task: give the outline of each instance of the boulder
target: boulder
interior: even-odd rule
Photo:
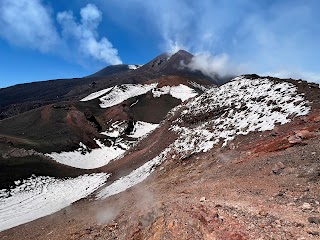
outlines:
[[[307,130],[300,130],[296,132],[295,136],[300,138],[303,139],[309,139],[315,137],[315,133],[313,132],[311,132]]]
[[[320,224],[320,218],[318,217],[309,217],[308,220],[308,222],[316,224]]]
[[[304,202],[302,206],[302,209],[305,210],[311,210],[312,208],[312,207],[309,203],[305,202]]]
[[[288,142],[291,144],[298,144],[302,142],[302,139],[299,137],[295,135],[293,135],[288,138]]]
[[[285,165],[281,162],[278,162],[272,169],[272,173],[277,174],[275,175],[279,175],[285,168]]]

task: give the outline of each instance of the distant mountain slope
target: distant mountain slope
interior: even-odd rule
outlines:
[[[108,66],[91,75],[87,76],[88,77],[100,77],[109,76],[114,74],[125,73],[136,69],[140,67],[140,65],[136,64],[129,65],[125,64],[119,64],[121,65],[116,65]]]
[[[105,88],[127,83],[143,83],[149,80],[160,77],[164,75],[180,75],[191,79],[196,78],[204,84],[213,84],[212,79],[202,74],[191,72],[188,69],[180,68],[180,61],[189,61],[192,55],[184,51],[180,51],[175,54],[160,68],[156,67],[152,67],[152,62],[162,61],[167,54],[163,54],[141,67],[138,65],[123,65],[109,66],[88,77],[71,79],[60,79],[22,84],[0,89],[0,120],[44,105],[61,101],[78,100],[91,92],[97,91]]]
[[[117,158],[138,141],[142,137],[157,126],[165,117],[170,110],[181,103],[215,86],[207,77],[195,75],[188,72],[182,72],[178,69],[169,73],[159,72],[154,70],[140,69],[138,65],[122,65],[118,66],[111,66],[99,71],[98,75],[111,74],[106,76],[74,79],[63,79],[16,85],[8,88],[0,89],[0,144],[0,158],[1,184],[6,187],[12,185],[15,180],[28,177],[34,174],[39,175],[43,174],[55,177],[73,176],[83,173],[91,173],[112,160]],[[73,158],[80,159],[82,163],[74,163]],[[179,61],[184,58],[180,56]]]
[[[193,55],[183,50],[178,51],[178,52],[171,56],[167,53],[164,53],[158,56],[140,68],[140,71],[155,71],[163,73],[181,72],[186,73],[184,72],[189,72],[189,70],[181,66],[182,62],[186,64],[190,62],[193,56]]]
[[[219,87],[209,84],[204,84],[204,80],[193,75],[179,74],[159,76],[133,83],[120,84],[92,89],[77,100],[59,102],[38,108],[0,121],[0,183],[5,189],[0,190],[1,209],[0,237],[12,239],[31,238],[58,239],[67,238],[88,239],[98,237],[124,239],[147,239],[155,236],[159,237],[203,239],[271,239],[278,235],[283,239],[299,238],[318,239],[317,216],[312,216],[319,211],[318,197],[319,169],[320,90],[318,84],[301,81],[251,75],[242,75]],[[91,200],[77,201],[87,197]],[[116,211],[110,215],[108,210]]]
[[[219,87],[205,85],[181,76],[163,76],[138,84],[123,84],[89,93],[79,101],[63,102],[37,109],[0,121],[0,164],[19,175],[14,177],[0,169],[4,185],[13,187],[0,191],[0,198],[4,207],[0,213],[3,220],[0,237],[6,236],[10,239],[19,239],[26,234],[30,240],[40,236],[46,239],[76,238],[87,239],[96,237],[126,239],[147,239],[156,236],[161,237],[203,239],[271,239],[278,235],[283,239],[299,238],[318,239],[317,216],[312,216],[319,211],[318,197],[319,169],[320,85],[299,80],[283,79],[253,75],[242,75]],[[67,198],[48,190],[56,189],[56,182],[65,189],[73,188],[72,179],[62,179],[34,176],[26,180],[26,175],[35,171],[22,159],[27,156],[34,169],[42,162],[56,171],[56,176],[68,176],[65,171],[58,174],[58,170],[68,170],[72,176],[83,173],[100,172],[101,175],[85,175],[85,182],[77,188],[81,197],[89,195],[90,201],[77,201],[80,197],[73,196],[70,190]],[[103,181],[92,181],[95,191],[88,191],[87,180],[103,177]],[[23,168],[10,165],[17,160],[24,163]],[[74,202],[72,207],[45,217]],[[158,113],[162,116],[153,123],[148,122]],[[42,164],[40,174],[55,174],[44,170]],[[36,200],[29,204],[25,202],[26,198]],[[23,181],[14,181],[19,176],[23,176]],[[34,220],[27,225],[15,226]],[[70,149],[60,150],[67,145]],[[113,211],[110,218],[109,209]]]

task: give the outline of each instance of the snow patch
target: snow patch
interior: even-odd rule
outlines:
[[[144,84],[146,85],[138,84],[124,84],[119,86],[115,86],[107,95],[100,98],[101,103],[100,106],[102,108],[106,108],[114,106],[121,103],[126,100],[131,98],[134,97],[145,94],[149,91],[153,89],[157,86],[157,82],[153,84]]]
[[[216,87],[215,85],[202,85],[195,82],[189,81],[188,82],[189,84],[194,87],[204,92],[213,88],[217,88]]]
[[[21,182],[17,182],[17,186],[15,188],[8,190],[4,189],[0,191],[0,231],[2,231],[17,226],[54,213],[89,195],[105,183],[110,174],[100,173],[98,174],[93,174],[80,176],[76,178],[72,178],[63,180],[50,177],[32,177]]]
[[[145,180],[156,168],[158,166],[163,162],[169,150],[167,148],[156,157],[139,167],[126,176],[122,177],[106,187],[100,191],[97,195],[97,199],[104,199],[113,195],[115,195],[124,191],[128,189]]]
[[[185,85],[181,84],[177,85],[179,86],[165,86],[161,88],[155,88],[152,90],[153,96],[154,97],[159,97],[162,95],[169,94],[173,97],[181,100],[182,102],[194,97],[198,95],[198,93],[193,89]]]
[[[129,147],[131,143],[121,140],[123,139],[118,139],[110,146],[106,146],[100,140],[95,140],[99,147],[100,148],[91,149],[85,145],[81,143],[79,144],[80,146],[77,150],[68,152],[62,152],[58,153],[54,152],[45,155],[60,163],[77,168],[86,169],[92,169],[96,168],[101,167],[107,164],[111,161],[121,156]]]
[[[128,65],[128,69],[133,70],[135,70],[143,66],[144,65],[140,65],[136,64],[137,65]]]
[[[112,123],[111,127],[106,131],[99,133],[101,134],[109,137],[116,138],[122,135],[125,130],[127,127],[127,123],[124,121],[117,121],[113,123]]]
[[[220,87],[209,90],[200,96],[185,104],[186,108],[182,113],[180,117],[173,123],[171,130],[179,133],[179,137],[172,146],[183,158],[194,153],[208,150],[223,140],[223,146],[225,146],[238,135],[245,135],[254,131],[261,131],[272,130],[276,124],[284,124],[290,122],[292,117],[297,116],[306,115],[310,110],[308,103],[304,98],[302,94],[298,94],[295,85],[285,82],[278,83],[265,79],[259,79],[251,80],[242,76],[236,78],[232,81]],[[185,128],[185,123],[190,126]]]
[[[84,102],[85,101],[89,101],[97,98],[109,92],[110,92],[113,87],[111,87],[106,89],[105,89],[92,93],[86,97],[80,100],[80,101]]]
[[[175,86],[171,87],[170,94],[173,97],[179,99],[183,102],[198,95],[198,93],[193,89],[185,85],[181,84],[179,86]]]
[[[112,87],[95,92],[80,100],[81,101],[89,101],[97,98],[101,101],[100,108],[106,108],[111,107],[121,103],[126,100],[137,96],[145,94],[152,89],[153,97],[159,97],[165,94],[169,94],[173,97],[182,100],[180,101],[185,101],[197,95],[197,92],[193,89],[185,85],[181,84],[177,86],[165,86],[161,88],[155,88],[159,83],[154,83],[152,84],[123,84],[118,86]],[[130,107],[134,106],[137,102],[137,101],[130,106]],[[196,86],[198,87],[202,85]]]
[[[129,137],[136,138],[140,138],[145,136],[151,132],[158,127],[159,124],[155,124],[139,121],[137,121],[134,126],[134,130],[133,130],[132,134],[128,135]]]
[[[79,148],[73,151],[65,152],[59,152],[61,153],[53,152],[45,155],[60,163],[77,168],[86,169],[92,169],[101,167],[107,165],[110,161],[115,160],[121,157],[133,144],[137,143],[137,139],[141,138],[145,136],[158,127],[158,124],[154,124],[140,121],[135,122],[133,133],[127,137],[136,138],[131,140],[125,140],[122,138],[125,133],[125,129],[127,128],[127,123],[124,121],[117,121],[112,124],[108,131],[102,132],[100,133],[112,139],[105,139],[104,141],[109,141],[109,144],[107,145],[102,142],[103,140],[99,140],[95,139],[96,144],[100,147],[93,149],[91,149],[84,144],[80,142],[79,144]]]

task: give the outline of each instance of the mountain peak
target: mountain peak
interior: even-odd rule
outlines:
[[[186,64],[190,62],[193,56],[193,55],[188,52],[184,50],[179,50],[179,51],[170,56],[171,55],[167,52],[163,53],[158,56],[150,61],[141,68],[141,70],[150,70],[158,72],[169,73],[178,71],[182,70],[181,68],[181,64],[182,62]]]
[[[173,54],[174,55],[184,56],[189,58],[190,56],[192,59],[193,55],[192,54],[185,50],[181,49],[180,50]]]
[[[193,57],[194,56],[190,53],[184,50],[179,50],[179,51],[172,55],[168,60],[169,63],[170,61],[170,64],[177,65],[179,66],[181,63],[182,62],[184,62],[186,64],[190,62]]]

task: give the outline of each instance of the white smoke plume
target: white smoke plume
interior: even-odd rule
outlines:
[[[120,212],[121,208],[120,206],[116,206],[106,205],[103,210],[100,209],[96,216],[97,222],[98,224],[103,225],[108,224],[113,220],[115,219],[119,212]]]
[[[125,4],[118,0],[98,1],[105,5],[104,10],[109,17],[123,26],[129,31],[136,32],[140,29],[147,30],[145,35],[149,34],[158,38],[163,51],[176,52],[177,46],[192,53],[207,51],[218,56],[219,60],[224,61],[226,53],[229,61],[236,65],[245,64],[247,71],[240,73],[258,73],[271,72],[275,73],[284,66],[289,66],[289,72],[299,69],[299,73],[307,79],[315,79],[319,81],[318,55],[316,51],[320,37],[317,22],[318,13],[317,8],[319,4],[316,0],[304,1],[295,0],[291,5],[284,1],[260,1],[238,0],[231,1],[213,0],[192,1],[188,0],[165,0],[159,1],[127,0]],[[122,18],[125,13],[128,19]],[[143,14],[136,14],[136,12],[143,12]],[[233,66],[230,70],[234,71]]]
[[[147,212],[148,213],[153,212],[151,213],[156,214],[155,208],[154,208],[157,203],[155,195],[155,192],[151,190],[146,186],[142,183],[140,183],[115,196],[111,196],[107,203],[103,207],[103,209],[99,209],[96,215],[96,219],[99,225],[103,225],[108,224],[117,218],[118,215],[122,215],[123,212],[128,211],[128,206],[130,206],[130,211],[135,211],[140,215],[148,216]],[[145,217],[141,219],[142,225],[148,225],[153,218]]]
[[[228,55],[224,53],[219,55],[211,55],[211,54],[207,52],[203,52],[203,53],[196,54],[192,59],[190,63],[186,65],[189,68],[194,71],[198,70],[202,72],[204,74],[210,77],[214,78],[217,76],[221,77],[225,77],[237,75],[241,74],[244,70],[243,66],[233,64],[230,60]]]

